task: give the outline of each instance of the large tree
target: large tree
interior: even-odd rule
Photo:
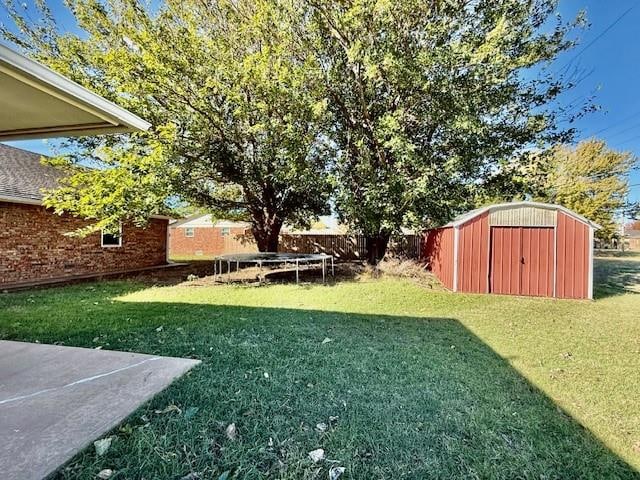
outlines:
[[[322,99],[316,58],[304,49],[297,32],[305,23],[305,12],[296,3],[283,0],[168,0],[156,7],[138,0],[69,0],[68,4],[83,34],[61,33],[45,2],[37,2],[42,17],[36,23],[12,1],[7,5],[18,28],[2,27],[3,36],[41,62],[149,120],[154,125],[150,132],[123,136],[87,138],[72,142],[74,155],[56,162],[70,171],[63,187],[50,195],[45,202],[56,209],[96,220],[91,228],[112,227],[124,218],[140,223],[172,201],[184,201],[222,216],[249,218],[260,251],[277,251],[279,231],[284,222],[301,224],[326,211],[328,203],[327,143],[323,134],[326,104]],[[72,168],[90,161],[96,164],[94,169]]]
[[[505,201],[530,199],[562,205],[603,226],[596,234],[601,240],[608,241],[618,234],[618,222],[637,217],[640,210],[640,202],[629,201],[629,176],[632,170],[638,166],[638,159],[631,152],[613,150],[603,140],[593,139],[580,141],[577,145],[567,144],[555,145],[545,150],[528,151],[519,157],[503,164],[492,176],[486,191],[485,201]]]
[[[380,0],[308,0],[312,16],[309,40],[323,68],[326,93],[334,121],[332,136],[339,150],[336,166],[336,204],[339,215],[367,237],[369,262],[374,263],[383,256],[391,234],[403,227],[422,227],[438,223],[473,205],[501,163],[523,150],[569,138],[572,133],[559,127],[559,116],[565,115],[551,104],[571,83],[545,70],[545,66],[573,44],[567,36],[577,23],[567,24],[553,19],[555,0],[520,1],[410,0],[399,2]]]
[[[603,227],[595,235],[604,240],[609,240],[619,232],[617,222],[638,210],[638,204],[628,202],[629,185],[628,176],[632,168],[637,165],[637,158],[629,152],[617,151],[608,147],[603,140],[590,139],[573,146],[565,145],[554,147],[546,158],[548,172],[539,199],[562,205],[596,222]]]

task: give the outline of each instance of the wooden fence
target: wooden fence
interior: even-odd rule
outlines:
[[[282,234],[280,240],[279,251],[289,253],[324,253],[333,255],[338,260],[360,260],[366,257],[365,235],[335,235],[313,234]],[[420,254],[422,235],[403,235],[392,238],[388,246],[387,255],[418,259]]]

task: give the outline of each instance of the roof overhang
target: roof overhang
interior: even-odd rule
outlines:
[[[519,201],[485,206],[471,211],[458,217],[454,220],[445,225],[445,227],[458,227],[486,212],[522,207],[531,207],[552,210],[561,211],[571,217],[597,230],[602,228],[600,225],[587,219],[583,216],[576,213],[560,205],[529,201]]]
[[[12,203],[17,204],[39,206],[44,206],[41,200],[34,199],[30,198],[10,196],[4,195],[0,195],[0,202]],[[149,218],[169,221],[173,220],[172,217],[164,215],[155,214],[149,216]]]
[[[149,130],[151,124],[39,63],[25,57],[0,44],[0,116],[0,141],[36,138],[77,136]]]

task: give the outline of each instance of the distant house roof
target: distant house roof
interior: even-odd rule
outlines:
[[[176,221],[171,224],[171,228],[248,228],[252,225],[248,222],[224,220],[214,220],[211,214],[208,214],[197,213],[187,217]]]
[[[486,212],[522,207],[530,207],[560,211],[596,229],[600,229],[602,227],[596,223],[589,220],[583,216],[564,207],[559,205],[528,201],[520,201],[518,202],[512,202],[489,205],[475,209],[460,215],[444,226],[447,227],[457,227]]]
[[[197,213],[177,221],[171,224],[171,228],[250,228],[251,224],[249,222],[220,219],[214,219],[211,214]],[[347,226],[338,223],[336,218],[326,216],[322,216],[319,221],[327,228],[314,228],[305,230],[295,229],[288,225],[283,225],[282,229],[282,233],[295,234],[320,235],[334,235],[345,234],[348,230]]]
[[[134,114],[94,93],[45,66],[22,55],[0,44],[0,125],[0,140],[88,135],[127,132],[149,129],[151,125]]]
[[[40,203],[43,197],[42,190],[56,188],[62,175],[61,171],[55,168],[41,163],[42,155],[5,145],[0,144],[0,200],[18,201],[22,200],[34,203]]]

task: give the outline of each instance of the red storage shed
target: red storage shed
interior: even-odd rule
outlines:
[[[456,292],[487,293],[581,299],[593,298],[593,237],[598,225],[561,206],[525,201],[485,206],[462,215],[443,227],[430,230],[425,235],[422,253],[432,271],[446,287]]]

